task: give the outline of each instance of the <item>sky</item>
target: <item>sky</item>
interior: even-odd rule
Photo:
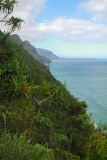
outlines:
[[[21,38],[23,40],[27,40],[37,48],[41,48],[46,49],[51,51],[59,57],[62,58],[107,58],[107,0],[16,0],[20,3],[15,7],[13,14],[15,16],[24,19],[24,22],[21,27],[21,31],[15,31]]]

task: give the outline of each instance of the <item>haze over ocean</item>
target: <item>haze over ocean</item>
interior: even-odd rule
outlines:
[[[66,81],[67,87],[67,89],[76,97],[80,99],[78,100],[84,101],[88,104],[87,113],[92,113],[92,120],[96,123],[103,123],[107,122],[107,59],[84,59],[80,58],[82,59],[60,59],[52,60],[52,62],[50,65],[50,70],[54,77],[62,82],[62,83]]]

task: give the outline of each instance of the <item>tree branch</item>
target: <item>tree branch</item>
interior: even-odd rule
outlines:
[[[46,98],[45,99],[40,101],[41,103],[47,100],[52,97],[52,95],[48,95],[50,96]]]
[[[37,103],[38,107],[38,116],[40,114],[41,108],[41,103],[46,101],[47,100],[53,96],[51,95],[50,95],[46,98],[40,101],[39,101],[33,96],[32,98],[27,95],[26,93],[22,92],[28,99],[33,100]]]
[[[0,22],[8,23],[8,21],[4,20],[0,20]]]
[[[22,92],[28,99],[33,100],[33,98],[29,97],[26,93]]]
[[[41,106],[41,102],[39,102],[33,95],[33,100],[36,101],[39,106]]]

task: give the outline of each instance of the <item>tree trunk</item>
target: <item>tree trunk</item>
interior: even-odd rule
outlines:
[[[38,115],[39,115],[41,111],[41,106],[38,105],[38,113],[37,111]]]

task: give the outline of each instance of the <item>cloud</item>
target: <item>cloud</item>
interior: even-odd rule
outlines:
[[[25,15],[28,14],[33,16],[34,17],[41,13],[42,12],[46,9],[46,5],[44,4],[49,0],[27,0],[29,1],[25,0],[20,0],[16,1],[18,2],[14,7],[14,9],[13,14],[18,16],[19,18],[20,15],[25,18]],[[3,17],[1,15],[0,13],[0,17]]]
[[[19,34],[23,40],[36,41],[47,39],[51,35],[53,35],[58,38],[58,37],[63,39],[68,40],[75,42],[107,42],[107,27],[102,24],[97,24],[93,22],[80,19],[70,18],[61,17],[54,19],[50,21],[43,21],[43,23],[36,23],[35,21],[35,17],[37,16],[46,9],[46,2],[49,0],[28,0],[30,1],[24,0],[19,0],[18,7],[16,6],[13,13],[14,16],[20,17],[25,20],[25,23],[23,23],[21,28],[20,32],[18,32],[16,31],[15,33]],[[87,2],[82,2],[79,7],[84,7],[94,14],[93,18],[97,18],[99,14],[97,13],[100,13],[100,18],[101,16],[102,15],[104,19],[104,17],[106,10],[103,11],[104,7],[106,8],[107,7],[107,3],[106,0],[101,0],[103,1],[97,0],[91,0]],[[102,5],[102,6],[100,5],[101,3]]]
[[[30,1],[24,0],[18,0],[18,4],[17,7],[16,5],[14,10],[12,14],[12,15],[16,17],[20,17],[24,20],[27,25],[26,26],[28,25],[28,27],[32,25],[34,22],[36,17],[42,12],[46,9],[46,5],[44,4],[49,0],[28,0]]]
[[[49,0],[27,0],[29,1],[25,0],[18,0],[17,6],[16,4],[14,7],[14,9],[11,15],[9,16],[20,17],[25,21],[25,25],[21,25],[24,26],[22,30],[23,30],[24,34],[26,34],[25,37],[27,37],[27,35],[30,35],[26,32],[29,31],[34,27],[35,27],[35,21],[34,23],[36,16],[37,16],[42,12],[45,10],[46,10],[46,6],[45,3]],[[0,28],[2,31],[7,29],[1,22],[0,24]],[[3,17],[2,13],[1,15],[0,13],[0,19],[4,18]]]
[[[18,0],[18,2],[14,7],[14,9],[11,15],[18,17],[20,17],[26,21],[26,23],[29,19],[33,19],[32,20],[42,12],[46,9],[46,5],[44,4],[49,0],[27,0],[29,1],[25,0]],[[0,18],[1,18],[4,16],[0,14]]]
[[[97,24],[89,21],[77,19],[69,18],[71,19],[62,18],[58,18],[51,21],[45,21],[42,23],[36,23],[33,21],[30,23],[28,23],[28,22],[22,25],[22,29],[21,30],[18,34],[24,39],[28,39],[31,41],[36,41],[41,40],[46,38],[50,35],[52,35],[63,38],[69,40],[77,42],[97,42],[107,42],[107,27],[101,24]]]
[[[20,32],[17,33],[20,34],[23,39],[27,39],[31,41],[36,41],[40,40],[45,39],[50,35],[52,35],[66,39],[73,41],[78,41],[97,42],[102,42],[107,41],[107,27],[101,24],[97,24],[90,21],[81,20],[81,19],[68,18],[68,19],[63,17],[59,18],[49,21],[45,21],[42,23],[36,23],[35,21],[35,17],[37,16],[46,9],[46,4],[47,0],[32,0],[28,1],[24,0],[19,0],[18,9],[16,13],[16,9],[14,13],[15,16],[19,16],[25,19],[25,24],[22,25],[22,28]],[[92,13],[93,13],[93,19],[97,19],[100,16],[103,20],[106,16],[107,8],[107,1],[105,0],[91,0],[87,2],[83,2],[79,5],[84,8],[85,8]]]
[[[79,10],[83,11],[84,13],[84,11],[89,12],[92,14],[92,19],[95,20],[99,20],[97,21],[102,20],[107,20],[107,0],[90,0],[87,2],[88,1],[84,2],[81,2],[79,6]]]
[[[42,12],[42,11],[46,9],[46,5],[45,4],[47,0],[28,0],[30,1],[24,0],[18,0],[18,7],[16,8],[18,11],[19,12],[23,12],[24,10],[25,13],[34,14],[31,16],[36,16]]]

